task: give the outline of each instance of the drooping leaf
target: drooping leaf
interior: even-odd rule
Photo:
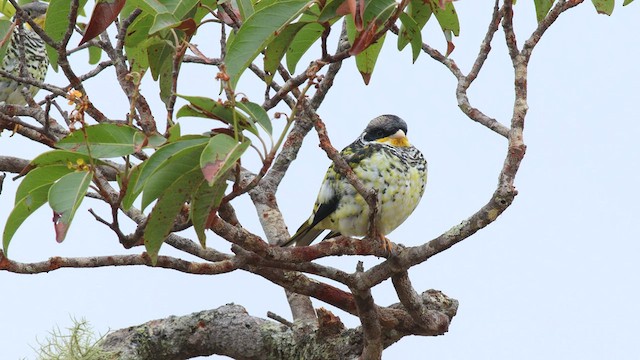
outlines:
[[[56,181],[73,170],[64,165],[49,165],[51,166],[40,167],[33,170],[28,173],[21,182],[17,189],[14,207],[6,222],[3,233],[3,249],[6,256],[10,242],[17,230],[25,220],[39,208],[47,202],[49,189],[53,184]]]
[[[363,50],[356,55],[356,65],[366,85],[369,83],[376,62],[384,41],[384,35],[377,42],[370,44]],[[350,42],[355,42],[357,40],[356,35],[357,31],[353,22],[350,18],[346,18],[347,32]],[[374,27],[374,22],[369,24]],[[370,31],[375,33],[375,28]],[[364,32],[368,32],[366,28]]]
[[[614,9],[615,1],[613,0],[592,0],[592,2],[594,6],[599,14],[611,15]]]
[[[94,46],[90,46],[88,50],[89,54],[89,64],[93,65],[98,64],[101,58],[102,50],[101,48]]]
[[[272,134],[272,124],[270,119],[267,113],[263,108],[263,107],[255,103],[247,101],[243,102],[236,102],[237,109],[238,108],[245,112],[252,121],[257,124],[270,135]]]
[[[430,1],[416,0],[411,0],[408,6],[407,11],[411,18],[415,21],[417,25],[420,30],[424,27],[430,18],[433,13],[431,3]]]
[[[420,54],[422,47],[422,39],[421,32],[417,24],[410,16],[405,13],[401,13],[399,18],[402,23],[402,27],[400,30],[398,38],[398,50],[402,50],[406,45],[407,43],[411,43],[412,53],[412,59],[414,63]]]
[[[0,39],[5,39],[5,38],[8,34],[11,28],[11,21],[7,19],[0,19]],[[6,51],[7,48],[10,42],[11,41],[6,41],[0,48],[0,64],[1,64],[4,58]]]
[[[48,6],[44,30],[54,41],[60,41],[63,37],[67,29],[69,22],[68,16],[71,2],[70,0],[60,0],[52,2]],[[51,67],[57,72],[58,70],[58,55],[55,49],[47,45],[46,48]]]
[[[176,53],[176,49],[172,41],[166,39],[154,38],[150,38],[147,48],[148,63],[154,80],[159,81],[160,93],[161,100],[166,104],[170,98],[173,80],[173,60]]]
[[[240,76],[256,57],[277,34],[283,30],[285,26],[289,24],[299,17],[301,13],[311,6],[313,2],[306,0],[286,0],[284,1],[277,1],[270,5],[256,10],[244,23],[238,31],[235,37],[229,42],[225,59],[226,70],[230,78],[230,84],[234,88]]]
[[[295,23],[287,25],[283,31],[277,35],[273,41],[267,46],[264,58],[264,70],[267,75],[265,83],[269,84],[272,80],[276,70],[280,64],[283,57],[298,32],[305,26],[311,24],[308,22],[304,22],[300,21]]]
[[[110,124],[104,123],[85,127],[84,130],[76,130],[61,140],[56,144],[59,148],[84,154],[89,155],[95,158],[106,158],[119,157],[132,154],[139,150],[143,143],[149,141],[143,133],[132,127],[124,125]]]
[[[164,165],[166,161],[180,151],[190,147],[205,146],[209,139],[208,137],[191,135],[183,137],[173,142],[167,144],[161,147],[144,162],[138,166],[140,174],[135,178],[132,176],[128,185],[127,191],[122,204],[123,208],[128,209],[131,207],[134,201],[142,191],[147,181],[160,167]]]
[[[225,134],[218,134],[211,138],[201,154],[200,159],[200,166],[205,179],[208,183],[211,186],[224,179],[225,173],[235,164],[250,145],[250,141],[246,138],[243,142],[238,142],[233,138]]]
[[[251,16],[254,12],[254,8],[251,0],[237,0],[236,2],[237,4],[241,19],[242,20],[246,19]]]
[[[151,177],[148,177],[144,183],[141,207],[142,211],[153,201],[159,198],[165,191],[169,185],[182,175],[195,169],[199,169],[199,160],[202,152],[205,146],[204,144],[200,144],[183,149],[178,151],[161,163],[153,173]],[[138,181],[139,183],[146,169],[144,167]]]
[[[315,23],[311,23],[299,30],[290,45],[286,53],[286,66],[290,73],[295,73],[296,65],[309,49],[321,36],[325,28],[321,24]],[[300,22],[305,21],[304,15],[300,18]],[[333,22],[336,22],[334,18]]]
[[[54,227],[56,234],[56,242],[62,242],[65,238],[72,220],[77,209],[81,203],[86,193],[92,178],[92,173],[88,171],[78,171],[66,175],[61,178],[49,188],[48,199],[50,205],[54,212]]]
[[[206,181],[202,181],[192,198],[191,203],[190,214],[194,229],[202,246],[206,247],[206,238],[205,231],[207,220],[212,210],[217,208],[220,204],[227,186],[227,182],[219,182],[210,187]]]
[[[551,8],[554,2],[554,0],[534,0],[535,7],[536,11],[536,17],[538,22],[542,21],[546,16]]]
[[[153,17],[150,15],[140,14],[129,27],[125,39],[125,49],[128,61],[132,68],[132,71],[140,73],[149,67],[149,63],[147,51],[147,46],[142,44],[148,37],[149,30],[153,22]]]
[[[83,36],[79,44],[80,45],[96,37],[106,30],[109,25],[117,18],[124,5],[127,0],[97,0],[90,20]]]
[[[166,186],[149,216],[148,221],[144,233],[144,241],[146,250],[151,258],[153,264],[156,264],[159,250],[166,237],[170,232],[177,216],[180,212],[185,202],[189,199],[190,195],[202,181],[202,177],[197,168],[190,171],[181,173],[166,184]]]
[[[452,2],[445,2],[444,8],[442,8],[435,3],[439,0],[431,0],[432,9],[433,13],[437,20],[444,34],[447,41],[448,45],[447,55],[450,54],[454,47],[452,40],[452,34],[459,37],[460,28],[458,16],[454,6]]]

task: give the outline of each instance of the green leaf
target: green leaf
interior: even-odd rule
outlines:
[[[139,151],[147,138],[143,133],[130,126],[104,123],[85,127],[84,129],[76,130],[61,140],[56,144],[59,148],[84,154],[89,155],[95,158],[108,158],[125,156]]]
[[[171,126],[168,130],[169,137],[167,138],[167,142],[172,142],[176,141],[180,138],[181,134],[181,130],[180,123],[175,123],[175,124]]]
[[[430,18],[433,13],[432,8],[431,2],[427,1],[419,0],[411,0],[408,6],[408,13],[415,22],[420,30],[424,27]]]
[[[272,124],[270,119],[267,113],[262,106],[252,102],[247,101],[245,102],[237,102],[236,107],[240,109],[247,114],[252,121],[257,124],[270,135],[272,134]]]
[[[632,0],[624,0],[623,5],[624,6],[625,6],[631,3],[632,2],[634,1]]]
[[[7,19],[0,19],[0,39],[4,39],[7,34],[9,30],[11,25],[11,21]],[[1,64],[4,58],[6,51],[7,48],[10,42],[11,41],[6,41],[0,48],[0,64]]]
[[[87,155],[75,152],[64,150],[52,150],[39,155],[31,161],[30,165],[31,167],[61,164],[71,167],[77,165],[91,163],[91,158]],[[98,160],[94,160],[94,164],[103,166],[104,162]]]
[[[149,31],[153,22],[153,17],[143,13],[134,20],[127,30],[125,38],[125,49],[127,57],[127,60],[132,68],[132,71],[140,73],[149,67],[149,63],[146,44],[142,45],[143,41],[147,40]]]
[[[158,14],[165,13],[169,13],[173,15],[178,19],[182,19],[190,13],[198,3],[198,0],[164,0],[160,1],[152,0],[144,0],[145,3],[150,7]]]
[[[164,240],[171,231],[173,227],[176,217],[180,212],[184,203],[189,199],[190,195],[202,181],[202,177],[197,168],[187,172],[181,173],[166,184],[166,186],[149,216],[147,224],[145,228],[144,237],[145,246],[154,266],[156,263],[159,250]]]
[[[68,16],[71,2],[70,0],[59,0],[51,2],[48,6],[44,30],[54,41],[61,41],[69,24],[69,20]],[[50,61],[50,64],[54,71],[58,72],[58,55],[56,50],[48,45],[46,47],[48,57]]]
[[[399,18],[402,23],[398,38],[398,50],[402,50],[409,42],[411,43],[412,53],[412,59],[414,63],[420,54],[422,47],[422,39],[421,32],[416,22],[410,17],[405,13],[401,13]]]
[[[258,10],[248,18],[240,28],[235,36],[228,45],[225,62],[230,80],[231,87],[235,87],[240,76],[261,51],[263,51],[266,45],[273,40],[276,34],[282,31],[284,27],[295,20],[303,12],[314,3],[307,0],[286,0],[284,1],[279,1]]]
[[[173,59],[176,52],[175,46],[172,41],[166,39],[150,38],[149,44],[147,48],[148,63],[154,80],[159,81],[160,91],[160,98],[166,105],[170,98],[172,90]]]
[[[132,176],[128,185],[127,192],[123,200],[123,208],[128,209],[132,206],[133,202],[142,191],[148,179],[173,156],[180,151],[189,148],[201,146],[204,147],[210,138],[202,136],[185,136],[171,143],[166,144],[160,148],[154,153],[144,162],[138,166],[140,174],[136,177]]]
[[[178,25],[181,21],[172,14],[170,13],[160,13],[155,16],[153,24],[149,30],[149,36],[161,30],[170,29]]]
[[[7,17],[7,18],[11,18],[13,17],[15,13],[15,9],[11,3],[7,0],[3,0],[1,1],[0,2],[0,13]]]
[[[195,169],[199,169],[199,160],[202,152],[205,146],[204,144],[199,144],[178,151],[161,163],[151,176],[144,182],[144,186],[142,198],[141,209],[143,210],[153,201],[159,198],[166,190],[169,185],[182,175]],[[146,169],[146,165],[142,170],[138,182],[141,181]]]
[[[53,165],[44,167],[37,168],[29,172],[20,183],[16,192],[15,204],[13,209],[7,219],[3,233],[3,249],[6,256],[8,253],[8,247],[13,236],[24,221],[40,207],[47,202],[49,189],[56,180],[73,171],[66,166],[62,165]]]
[[[283,31],[277,35],[273,41],[267,46],[264,57],[264,70],[267,75],[264,83],[270,84],[275,73],[283,57],[296,35],[302,28],[311,23],[307,22],[303,22],[299,21],[299,22],[287,25]]]
[[[254,12],[254,10],[253,5],[251,0],[238,0],[236,1],[241,17],[241,19],[246,19],[251,16]]]
[[[203,181],[193,195],[191,202],[190,214],[194,229],[202,246],[206,248],[206,238],[205,231],[207,223],[211,211],[219,206],[227,186],[227,182],[219,182],[210,187],[206,181]]]
[[[360,73],[365,83],[368,84],[369,82],[379,54],[384,42],[385,36],[383,36],[376,42],[371,44],[364,50],[357,55],[356,56],[356,66]],[[349,40],[352,44],[355,39],[357,31],[352,17],[346,17],[347,33]]]
[[[534,0],[535,7],[536,11],[536,17],[538,22],[542,21],[546,16],[551,8],[555,0]]]
[[[614,0],[592,0],[592,2],[594,6],[599,14],[611,15],[614,9],[615,4]]]
[[[89,54],[89,64],[93,65],[98,64],[101,58],[102,50],[101,48],[95,46],[91,46],[88,48]]]
[[[200,155],[200,166],[205,179],[211,187],[218,182],[225,180],[224,176],[229,169],[231,169],[250,145],[250,141],[246,138],[243,142],[238,142],[233,138],[225,134],[218,134],[211,138],[209,142]]]
[[[459,36],[460,28],[458,17],[455,9],[453,3],[447,1],[444,9],[440,8],[437,4],[438,0],[431,0],[432,8],[433,13],[439,23],[442,30],[445,31],[450,30],[455,36]]]
[[[321,23],[330,21],[343,16],[337,14],[337,9],[343,4],[345,0],[335,0],[331,1],[327,1],[321,12],[318,17],[318,22]]]
[[[241,113],[234,108],[224,105],[219,102],[209,98],[196,96],[177,95],[177,96],[190,102],[190,104],[186,105],[179,109],[176,115],[177,118],[190,116],[191,117],[196,117],[213,119],[222,121],[226,124],[236,127],[237,125],[242,130],[246,129],[257,135],[257,130],[249,120]]]
[[[325,28],[320,24],[312,23],[299,31],[297,35],[292,42],[286,54],[286,59],[287,69],[294,74],[297,64],[304,54],[306,54],[308,50],[321,36]]]
[[[80,171],[68,174],[59,179],[56,183],[51,186],[48,193],[48,200],[54,212],[54,226],[56,233],[56,241],[62,242],[66,236],[69,227],[76,211],[83,199],[91,182],[92,177],[92,173],[88,171]]]

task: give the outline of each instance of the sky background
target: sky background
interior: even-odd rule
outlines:
[[[413,285],[420,292],[433,287],[460,301],[459,310],[446,335],[437,337],[408,337],[384,351],[383,359],[437,358],[442,359],[637,359],[640,316],[638,217],[640,213],[640,164],[638,107],[640,75],[637,67],[640,44],[637,2],[622,9],[620,0],[612,17],[598,15],[588,1],[561,16],[535,48],[529,69],[529,108],[524,135],[527,152],[515,182],[519,193],[511,207],[493,224],[445,252],[409,270]],[[412,216],[388,237],[396,242],[414,246],[430,240],[470,216],[492,196],[506,151],[505,139],[468,119],[456,108],[454,76],[423,53],[413,66],[409,48],[398,54],[394,36],[389,36],[368,87],[364,86],[352,60],[348,60],[319,112],[336,147],[343,148],[356,138],[371,118],[386,113],[398,114],[409,123],[408,137],[429,160],[429,181],[424,198]],[[72,317],[87,319],[101,333],[173,315],[183,315],[233,302],[244,306],[253,316],[266,317],[267,310],[291,318],[282,289],[258,277],[239,271],[221,276],[201,276],[145,267],[57,270],[49,274],[20,275],[0,271],[0,357],[4,359],[33,358],[37,338],[42,340],[53,327],[69,327]],[[46,205],[25,222],[13,239],[9,255],[18,261],[40,261],[52,256],[81,256],[138,253],[143,249],[123,250],[112,233],[87,213],[89,207],[108,218],[109,209],[88,198],[78,212],[63,244],[55,242],[50,210]],[[278,201],[291,232],[308,217],[329,161],[317,145],[317,136],[311,132],[279,190]],[[513,103],[513,73],[501,30],[497,32],[487,64],[469,92],[471,104],[508,125]],[[456,1],[462,29],[452,56],[465,73],[473,62],[493,9],[490,1]],[[112,118],[123,119],[128,107],[125,97],[108,83],[114,71],[110,69],[104,77],[87,82],[90,98]],[[179,93],[218,97],[214,69],[186,65]],[[0,154],[30,158],[47,150],[4,132],[0,138]],[[536,26],[533,1],[519,1],[514,11],[519,46]],[[252,232],[262,234],[254,209],[245,195],[235,203],[242,224]],[[17,184],[8,173],[0,199],[0,226],[9,214]],[[368,268],[382,261],[374,258],[344,257],[319,261],[351,271],[360,259]],[[435,21],[429,22],[422,35],[428,43],[444,52],[445,44]],[[398,301],[389,281],[372,291],[378,305],[387,305]],[[204,120],[182,119],[183,132],[199,133],[216,125]],[[263,89],[246,80],[238,86],[259,103]],[[208,245],[227,251],[230,245],[209,232]],[[158,93],[154,83],[147,81],[141,88],[150,101]],[[329,307],[349,326],[358,325],[355,317]],[[164,118],[163,106],[154,98],[157,119]],[[46,81],[60,84],[61,75],[50,72]],[[196,38],[202,48],[207,49],[206,39]],[[167,245],[160,253],[175,254]],[[314,301],[316,307],[328,305]]]

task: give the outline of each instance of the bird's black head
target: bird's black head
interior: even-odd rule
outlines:
[[[391,137],[395,139],[404,139],[405,145],[396,142],[392,145],[401,146],[409,146],[405,136],[408,130],[406,122],[399,117],[394,115],[383,115],[373,118],[364,131],[363,136],[363,140],[368,142],[373,141],[388,142],[384,140]],[[398,132],[402,130],[402,134]]]
[[[28,15],[28,17],[34,20],[42,27],[44,23],[44,17],[48,8],[48,4],[39,1],[35,1],[26,4],[21,7],[24,12]],[[37,21],[42,20],[43,21]]]

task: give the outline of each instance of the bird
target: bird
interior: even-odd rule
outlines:
[[[24,21],[23,32],[15,24],[21,23],[17,16],[12,25],[11,38],[1,65],[0,69],[17,77],[21,76],[20,69],[21,47],[24,48],[25,65],[30,77],[37,81],[44,81],[49,65],[49,61],[46,52],[45,42],[41,39],[28,23]],[[12,79],[0,75],[0,103],[19,105],[25,105],[27,101],[22,93],[22,88],[27,86],[32,97],[38,92],[39,88],[35,86],[22,84]],[[21,10],[25,11],[30,18],[41,27],[44,27],[44,23],[48,4],[36,1],[23,5]],[[21,40],[23,45],[19,45]],[[22,32],[23,36],[19,35]]]
[[[392,246],[386,236],[404,222],[416,208],[422,197],[427,181],[427,162],[421,152],[410,143],[406,135],[408,131],[406,122],[398,116],[386,114],[374,118],[355,141],[341,151],[342,156],[365,187],[377,190],[378,196],[378,209],[377,230],[383,241],[384,250],[391,252]],[[328,169],[321,186],[311,215],[288,241],[284,242],[281,246],[309,246],[324,230],[331,230],[324,240],[341,235],[358,237],[367,235],[369,227],[369,209],[365,199],[361,196],[345,177],[338,173],[333,163]]]

